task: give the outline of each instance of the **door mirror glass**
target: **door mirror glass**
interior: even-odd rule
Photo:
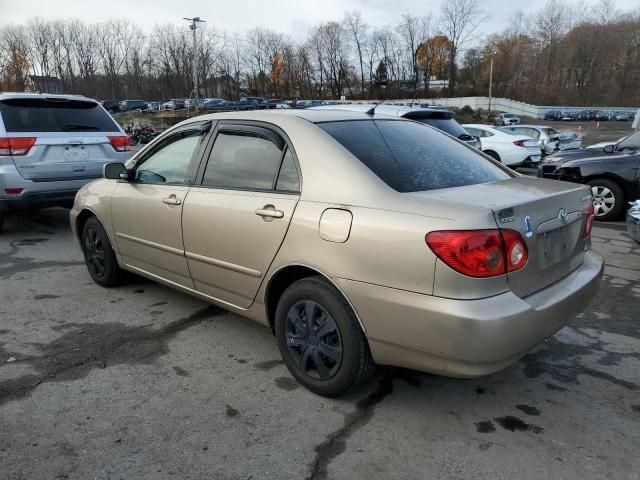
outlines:
[[[611,145],[606,145],[603,150],[606,153],[613,153],[614,151],[614,145],[613,145],[609,144]]]
[[[128,179],[128,174],[126,168],[124,164],[120,162],[113,162],[103,165],[103,178],[108,179],[120,180],[123,179],[125,180]]]

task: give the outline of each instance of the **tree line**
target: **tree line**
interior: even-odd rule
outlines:
[[[479,0],[444,0],[439,11],[402,15],[400,23],[373,28],[358,11],[348,12],[341,19],[317,24],[303,41],[294,41],[289,36],[262,26],[239,33],[227,32],[209,23],[199,25],[195,53],[187,23],[157,25],[147,32],[131,21],[116,18],[92,25],[76,19],[50,20],[35,18],[23,25],[10,24],[0,27],[0,91],[20,91],[37,88],[31,76],[43,78],[55,77],[58,90],[103,99],[145,98],[162,99],[190,96],[193,87],[192,68],[195,54],[201,96],[234,99],[246,94],[290,99],[313,98],[384,99],[416,97],[487,95],[491,65],[493,65],[493,94],[535,104],[640,106],[640,11],[619,11],[610,0],[603,0],[589,7],[564,0],[550,0],[536,12],[518,12],[501,31],[481,36],[480,32],[490,15]],[[432,79],[447,79],[447,87],[442,91],[432,89]]]

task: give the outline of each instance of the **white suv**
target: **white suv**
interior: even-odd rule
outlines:
[[[70,207],[79,188],[90,181],[101,177],[103,164],[116,161],[123,162],[130,158],[130,139],[102,106],[97,101],[80,96],[17,93],[13,94],[0,94],[0,232],[2,227],[5,214],[14,211],[59,206]]]

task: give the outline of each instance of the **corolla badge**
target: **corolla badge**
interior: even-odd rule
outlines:
[[[531,238],[533,235],[533,231],[532,226],[531,217],[527,215],[524,219],[525,227],[525,234],[526,238]]]
[[[568,222],[568,216],[565,210],[566,209],[560,209],[558,215],[558,217],[562,223],[563,224],[567,224]]]

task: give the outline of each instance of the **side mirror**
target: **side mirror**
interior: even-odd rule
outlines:
[[[112,162],[104,165],[103,168],[103,178],[107,179],[122,180],[129,180],[129,174],[124,164],[120,162]]]
[[[610,145],[606,145],[603,149],[604,152],[609,154],[614,152],[615,148],[614,145],[608,144]]]

